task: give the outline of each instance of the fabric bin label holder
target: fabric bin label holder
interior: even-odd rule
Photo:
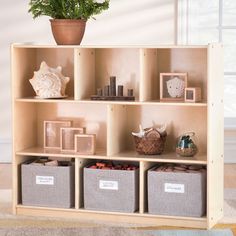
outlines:
[[[183,183],[177,181],[173,181],[173,179],[169,179],[171,180],[166,180],[164,184],[163,185],[163,192],[168,194],[175,193],[183,194],[187,194],[187,186]],[[157,167],[154,167],[149,170],[152,171]]]
[[[54,185],[54,176],[42,176],[36,175],[36,185]]]
[[[99,189],[104,190],[117,190],[119,189],[119,185],[118,181],[106,180],[99,180]]]
[[[114,179],[114,178],[109,179],[108,177],[104,177],[102,173],[99,173],[97,178],[98,182],[98,186],[97,184],[99,190],[109,190],[118,191],[119,189],[119,181]],[[84,168],[87,168],[92,164],[88,165]],[[109,170],[112,171],[117,171],[115,170]],[[106,169],[105,171],[107,171]]]
[[[178,193],[182,194],[185,193],[185,185],[183,184],[176,183],[172,183],[166,182],[168,183],[164,183],[164,192],[169,193]]]

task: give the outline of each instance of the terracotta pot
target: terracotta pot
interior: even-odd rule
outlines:
[[[50,20],[51,24],[51,27],[53,35],[55,40],[58,45],[80,45],[81,42],[85,31],[86,21],[84,20],[80,20],[60,19],[52,19]]]

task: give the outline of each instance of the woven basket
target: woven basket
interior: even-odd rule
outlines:
[[[133,136],[135,144],[136,151],[140,154],[150,155],[154,155],[161,154],[164,150],[165,143],[167,134],[165,132],[162,136],[161,134],[160,137],[149,137],[145,136],[141,138],[137,136]]]

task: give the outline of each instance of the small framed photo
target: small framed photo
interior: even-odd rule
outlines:
[[[66,152],[68,151],[69,152],[73,151],[74,153],[75,147],[75,135],[80,134],[84,134],[86,133],[86,129],[84,127],[82,128],[68,127],[64,127],[60,129],[60,137],[61,146],[60,144],[61,150],[61,151]]]
[[[78,134],[80,135],[75,135],[75,151],[77,154],[86,155],[93,155],[95,154],[96,146],[96,135],[94,134]]]
[[[72,123],[72,121],[67,121],[69,120],[64,121],[60,121],[56,120],[58,121],[44,121],[44,148],[59,149],[60,149],[61,144],[60,137],[60,129],[64,127],[71,127]]]
[[[185,88],[185,102],[200,102],[201,100],[201,88],[199,87],[192,87],[190,88]]]
[[[185,91],[186,86],[187,88],[187,73],[160,73],[160,101],[184,101]]]

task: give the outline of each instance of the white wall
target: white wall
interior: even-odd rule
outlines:
[[[143,44],[147,45],[154,44],[173,44],[175,41],[175,6],[176,0],[111,0],[110,9],[98,17],[96,21],[90,20],[87,24],[86,32],[82,43],[87,45],[92,44],[126,45]],[[44,17],[34,20],[32,19],[31,15],[27,13],[29,0],[9,0],[7,1],[2,1],[0,9],[0,100],[0,106],[1,110],[0,121],[0,147],[1,153],[0,158],[0,162],[11,162],[11,97],[10,82],[11,78],[10,73],[10,44],[14,42],[28,42],[49,43],[54,43],[51,33],[48,18]]]

